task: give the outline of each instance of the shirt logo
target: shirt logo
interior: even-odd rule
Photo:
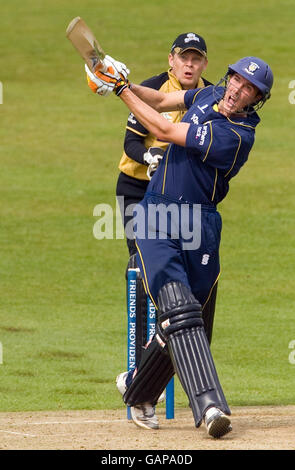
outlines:
[[[192,117],[191,116],[191,120],[192,120],[194,124],[198,125],[199,124],[199,120],[198,116],[194,113]]]
[[[132,124],[136,124],[137,121],[136,120],[134,116],[134,114],[130,113],[128,118],[128,122],[130,122]]]
[[[199,36],[198,38],[194,33],[188,33],[186,38],[184,40],[185,43],[187,43],[191,41],[195,41],[200,42]]]
[[[209,261],[210,255],[208,254],[204,254],[202,258],[201,264],[203,265],[207,265]]]
[[[170,113],[168,112],[164,112],[162,113],[161,113],[163,117],[167,120],[171,122],[173,121],[173,119]]]
[[[205,111],[204,111],[208,106],[208,104],[206,104],[202,106],[197,105],[199,106],[197,106],[200,111],[204,114],[205,114]]]
[[[251,61],[248,67],[244,67],[246,68],[244,69],[248,74],[253,75],[254,75],[254,74],[260,67],[256,63]]]
[[[200,146],[204,144],[206,135],[207,135],[208,131],[208,126],[206,125],[202,126],[199,126],[197,129],[196,135],[195,137],[196,139],[200,138],[199,146],[200,144]]]

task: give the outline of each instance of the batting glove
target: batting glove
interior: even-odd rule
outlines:
[[[115,76],[108,72],[103,73],[99,71],[96,71],[95,74],[91,72],[87,65],[85,63],[85,69],[87,76],[88,85],[93,92],[105,97],[109,95],[114,89],[117,79]]]
[[[122,78],[127,79],[128,75],[129,75],[130,71],[124,63],[117,61],[110,56],[106,55],[103,61],[107,73],[112,73],[117,79]]]
[[[130,84],[128,80],[129,79],[125,79],[119,78],[121,79],[118,79],[115,85],[114,90],[114,91],[117,96],[121,96],[120,95],[125,88],[130,88]]]
[[[157,169],[163,157],[165,151],[161,148],[157,147],[150,147],[147,152],[144,153],[143,158],[144,162],[148,165],[147,174],[147,175],[149,179],[150,180]]]

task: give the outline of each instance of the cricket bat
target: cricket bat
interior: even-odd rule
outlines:
[[[105,53],[95,37],[95,36],[91,30],[87,25],[82,18],[78,16],[71,21],[68,26],[66,30],[66,35],[73,45],[77,50],[88,66],[90,70],[94,73],[98,69],[102,71],[104,67],[103,60],[105,56]]]

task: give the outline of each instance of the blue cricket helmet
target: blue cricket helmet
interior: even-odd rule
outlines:
[[[262,99],[263,103],[270,98],[270,91],[272,87],[273,83],[273,74],[271,69],[269,65],[261,59],[253,56],[245,57],[233,64],[228,66],[228,74],[237,73],[244,77],[258,88],[262,94]]]

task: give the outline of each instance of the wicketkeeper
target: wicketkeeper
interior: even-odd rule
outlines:
[[[115,92],[139,121],[160,140],[171,142],[137,209],[137,261],[140,267],[145,287],[158,311],[157,331],[154,339],[144,352],[137,372],[124,396],[125,403],[131,406],[132,418],[138,426],[148,429],[157,429],[158,420],[155,414],[155,404],[175,371],[190,402],[196,428],[204,421],[209,435],[218,438],[231,431],[230,411],[219,380],[204,327],[202,316],[202,305],[207,297],[219,271],[219,248],[221,232],[221,217],[216,207],[227,195],[231,178],[235,176],[247,160],[254,141],[256,127],[260,120],[256,111],[269,99],[273,80],[273,74],[268,64],[256,57],[245,57],[230,65],[224,78],[224,84],[167,94],[131,83],[114,73],[111,79],[101,73],[93,78],[102,94]],[[168,208],[172,203],[178,209],[171,214],[171,224],[164,237],[158,218],[150,223],[149,210],[153,204]],[[170,123],[160,114],[175,109],[188,110],[180,123]],[[194,230],[200,230],[200,244],[188,246],[187,233],[191,232],[193,238]],[[199,217],[195,218],[195,208],[200,209]]]

